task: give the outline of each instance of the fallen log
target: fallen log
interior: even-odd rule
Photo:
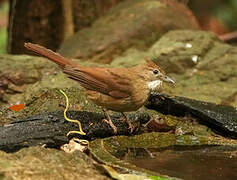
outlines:
[[[76,136],[81,139],[85,139],[90,140],[96,138],[100,138],[112,136],[114,135],[113,130],[103,119],[106,117],[101,113],[97,113],[84,111],[68,111],[67,116],[72,119],[76,119],[80,121],[82,125],[83,131],[87,134],[85,135],[73,134],[68,137],[65,135],[70,131],[79,131],[77,123],[72,123],[65,120],[63,115],[63,111],[57,111],[38,115],[24,119],[20,119],[0,127],[0,150],[7,152],[15,152],[22,148],[27,147],[33,146],[40,145],[48,147],[59,147],[64,144],[68,142],[69,139]],[[118,130],[116,135],[130,135],[130,130],[126,122],[122,120],[122,116],[117,115],[117,113],[115,113],[110,117]],[[138,131],[140,126],[140,122],[147,122],[149,119],[149,115],[142,113],[138,113],[134,114],[129,114],[128,116],[135,128],[134,133]]]

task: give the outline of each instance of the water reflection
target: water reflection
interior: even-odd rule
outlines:
[[[196,180],[221,180],[225,179],[232,180],[237,180],[237,148],[221,147],[204,147],[206,148],[196,149],[197,148],[187,150],[176,148],[161,151],[156,149],[129,149],[125,156],[122,159],[136,165],[138,167],[144,168],[153,171],[173,177]]]

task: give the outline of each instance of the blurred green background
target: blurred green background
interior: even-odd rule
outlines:
[[[215,16],[223,21],[227,26],[230,31],[236,31],[237,29],[237,0],[228,0],[230,1],[226,1],[226,3],[222,3],[221,6],[217,6],[213,11],[214,16]]]
[[[8,8],[9,10],[8,3],[7,1],[0,4],[0,54],[3,54],[7,52],[6,50],[7,46],[7,23],[8,17],[7,19],[8,13]]]

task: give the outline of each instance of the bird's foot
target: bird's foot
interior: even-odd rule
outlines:
[[[135,128],[129,120],[127,116],[125,115],[127,114],[122,113],[122,114],[124,117],[124,121],[128,124],[130,131],[131,134],[133,132]]]
[[[105,119],[103,121],[110,125],[112,128],[114,132],[114,134],[117,134],[117,128],[113,123],[111,119],[109,117],[109,120]]]
[[[111,126],[114,132],[114,134],[117,134],[117,128],[113,123],[107,111],[107,110],[102,108],[102,109],[104,113],[107,118],[108,119],[104,119],[104,123],[105,122]]]
[[[130,131],[131,134],[133,132],[135,128],[130,121],[126,121],[127,125],[128,124]]]

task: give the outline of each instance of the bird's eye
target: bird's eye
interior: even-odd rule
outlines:
[[[153,74],[158,74],[160,72],[156,69],[154,69],[153,72]]]

